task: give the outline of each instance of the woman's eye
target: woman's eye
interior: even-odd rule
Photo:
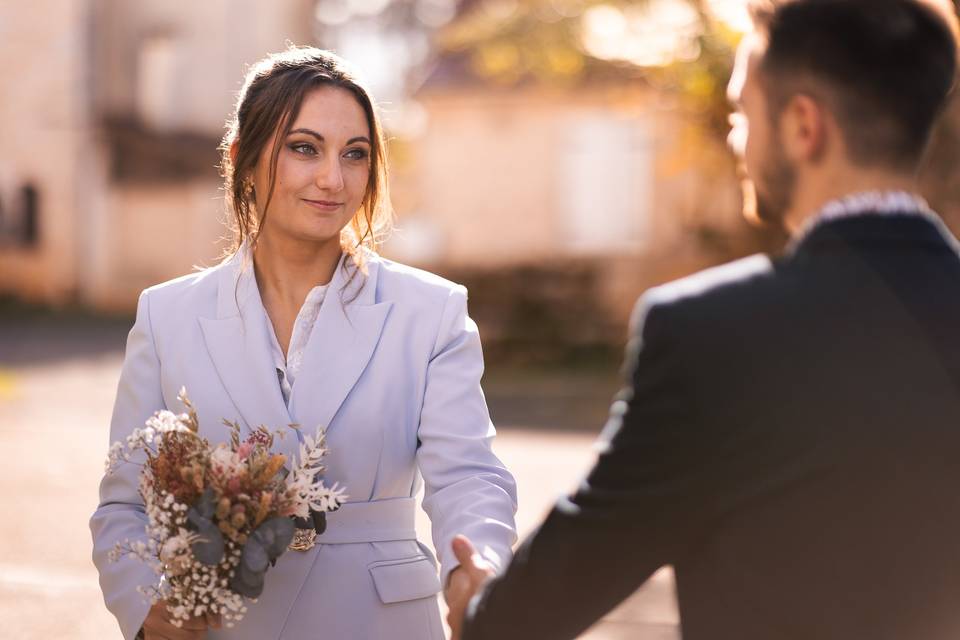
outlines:
[[[364,160],[368,157],[368,153],[365,149],[356,148],[350,150],[345,153],[345,157],[352,160]]]
[[[307,155],[316,155],[316,149],[312,144],[300,142],[302,143],[293,143],[289,145],[289,148],[296,153]]]

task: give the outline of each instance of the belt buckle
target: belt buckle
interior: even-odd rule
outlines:
[[[307,529],[295,528],[294,537],[288,548],[292,550],[304,552],[310,550],[315,546],[317,533],[314,529]]]

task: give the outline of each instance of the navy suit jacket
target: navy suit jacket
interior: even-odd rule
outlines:
[[[559,501],[537,531],[522,544],[511,566],[472,603],[464,633],[465,640],[573,638],[632,592],[662,565],[674,565],[684,639],[960,639],[960,261],[956,242],[943,226],[913,215],[869,215],[824,222],[778,260],[755,256],[650,291],[639,302],[626,359],[627,382],[613,405],[597,463],[574,494]]]

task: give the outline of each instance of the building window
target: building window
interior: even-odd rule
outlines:
[[[21,246],[28,247],[35,247],[39,242],[39,193],[35,186],[31,184],[26,184],[21,189],[20,197],[21,201],[21,210],[20,223],[21,227],[20,242]]]
[[[2,197],[6,194],[0,194],[0,246],[28,248],[36,247],[39,243],[39,191],[32,183],[27,183],[18,190],[17,196],[13,199]],[[7,206],[10,201],[14,202],[12,207]]]
[[[635,251],[643,248],[649,239],[653,165],[652,146],[644,123],[634,119],[619,119],[606,112],[597,113],[585,112],[572,117],[565,127],[566,133],[558,160],[558,209],[567,248],[577,253],[604,254],[614,251]]]
[[[140,43],[137,54],[136,79],[136,96],[137,114],[140,120],[146,127],[160,131],[169,131],[177,128],[180,112],[178,98],[179,47],[176,39],[169,34],[159,33],[147,37]]]

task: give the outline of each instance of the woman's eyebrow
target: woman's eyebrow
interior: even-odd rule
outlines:
[[[289,132],[291,134],[304,134],[312,136],[321,142],[325,141],[323,135],[311,129],[302,127],[300,128],[294,129]],[[372,146],[371,140],[365,136],[355,136],[347,141],[347,145],[357,142],[362,142]]]
[[[307,128],[298,128],[290,131],[289,134],[295,134],[300,133],[309,135],[315,138],[319,141],[324,141],[324,137],[319,133],[311,129]]]

